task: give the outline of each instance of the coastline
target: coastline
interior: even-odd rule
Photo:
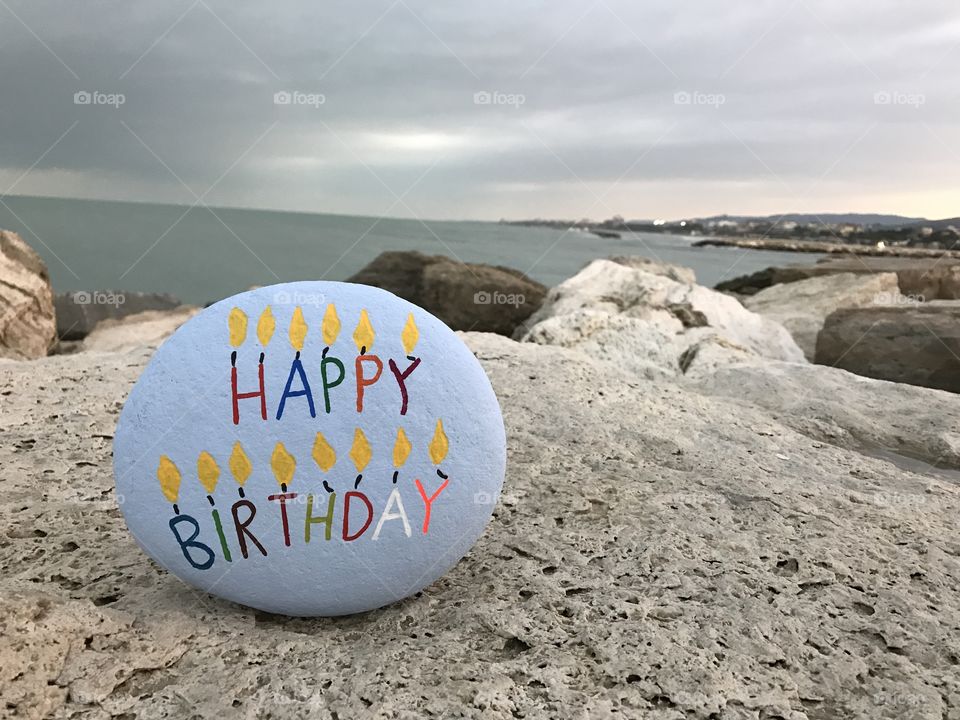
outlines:
[[[793,240],[758,237],[714,237],[702,239],[693,243],[693,247],[734,247],[746,249],[788,252],[830,254],[846,254],[885,257],[936,258],[946,257],[960,258],[960,251],[955,250],[896,246],[884,246],[851,244],[806,240]]]

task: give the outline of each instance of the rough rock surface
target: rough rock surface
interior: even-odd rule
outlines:
[[[413,251],[388,251],[381,254],[347,281],[383,288],[427,310],[456,330],[499,333],[507,336],[539,307],[546,293],[546,287],[512,268],[482,264],[462,263],[445,256],[432,256]]]
[[[244,717],[248,718],[607,717],[826,720],[836,718],[954,719],[960,716],[960,529],[960,487],[938,472],[915,472],[828,441],[819,420],[864,443],[903,434],[918,448],[949,442],[960,451],[960,398],[938,391],[866,380],[838,370],[788,363],[728,367],[722,379],[699,363],[675,382],[652,383],[569,350],[471,333],[465,337],[487,369],[504,408],[509,444],[508,476],[495,516],[479,544],[448,575],[412,599],[365,615],[333,619],[291,619],[259,613],[193,591],[144,557],[122,524],[110,472],[110,440],[121,404],[149,354],[85,354],[0,364],[0,538],[0,691],[6,712],[16,717],[105,718]]]
[[[152,310],[171,310],[181,305],[180,301],[171,295],[163,293],[150,293],[114,290],[102,291],[79,291],[57,294],[54,299],[57,319],[57,334],[60,340],[69,341],[81,340],[89,334],[99,322],[108,319],[116,319]]]
[[[199,312],[199,308],[192,306],[182,306],[172,310],[163,311],[153,310],[115,319],[106,319],[97,324],[93,331],[82,341],[82,350],[102,352],[123,352],[142,347],[156,347],[185,322]]]
[[[772,359],[803,362],[803,353],[784,328],[777,323],[747,310],[735,299],[698,285],[678,282],[666,277],[606,260],[596,260],[572,277],[550,290],[544,304],[525,324],[526,329],[515,336],[524,341],[579,349],[619,367],[652,378],[675,375],[683,371],[685,358],[697,344],[708,338],[717,338],[734,348]]]
[[[38,254],[15,233],[0,229],[0,358],[29,359],[45,356],[56,341],[53,295],[46,266]]]
[[[828,315],[839,308],[858,307],[887,302],[896,302],[900,296],[897,275],[892,273],[858,275],[849,272],[815,277],[805,280],[772,286],[744,299],[743,304],[749,309],[781,324],[786,328],[803,351],[807,359],[812,362],[815,356],[817,337]]]
[[[641,256],[613,256],[607,259],[615,263],[641,270],[657,275],[661,275],[681,283],[692,284],[696,283],[696,276],[693,269],[656,260]]]
[[[828,316],[818,339],[816,353],[816,363],[839,367],[864,376],[930,387],[960,393],[960,301],[935,301],[931,302],[881,307],[841,309]]]
[[[793,265],[785,267],[773,267],[718,284],[715,289],[749,295],[776,284],[790,283],[818,276],[843,273],[870,274],[896,272],[901,293],[919,300],[950,299],[960,299],[960,261],[956,258],[925,258],[869,257],[857,256],[842,258],[825,258],[812,265]]]

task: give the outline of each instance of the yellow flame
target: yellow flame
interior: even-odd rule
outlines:
[[[405,464],[411,450],[411,444],[402,427],[398,430],[393,452],[393,463],[395,468],[399,468]]]
[[[324,472],[328,472],[332,468],[336,461],[336,454],[334,450],[327,441],[322,433],[318,432],[315,441],[313,448],[312,455],[316,463]]]
[[[220,469],[212,455],[204,450],[198,457],[197,462],[197,471],[200,482],[209,495],[213,493],[217,484],[220,473]]]
[[[231,311],[228,317],[228,323],[231,346],[238,347],[244,343],[246,337],[248,321],[247,315],[239,307],[234,307]]]
[[[439,465],[447,455],[449,444],[448,439],[443,428],[442,420],[438,419],[434,435],[429,445],[429,453],[432,460],[435,465]]]
[[[289,328],[289,337],[291,345],[296,351],[302,351],[308,328],[304,318],[303,312],[301,307],[297,306],[294,311]]]
[[[276,323],[272,311],[271,306],[268,305],[260,315],[257,325],[257,335],[261,345],[265,347],[269,344],[274,332]]]
[[[235,442],[229,460],[229,466],[231,473],[238,484],[242,486],[246,481],[252,472],[252,465],[248,457],[239,442]]]
[[[161,455],[157,472],[157,477],[164,495],[172,504],[177,502],[181,480],[181,475],[176,465],[165,455]]]
[[[278,484],[287,485],[291,483],[296,467],[296,459],[287,451],[282,442],[278,442],[275,447],[271,459],[271,466]]]
[[[362,472],[369,462],[372,456],[372,449],[363,432],[360,428],[356,428],[353,443],[350,452],[350,456],[355,466],[358,473]]]
[[[323,339],[326,345],[333,345],[337,338],[341,328],[341,324],[333,303],[327,305],[322,324],[322,331]]]
[[[401,337],[404,348],[407,355],[411,354],[419,339],[419,331],[414,320],[413,313],[410,313],[402,332]]]
[[[365,348],[369,351],[374,341],[375,334],[366,309],[362,309],[358,323],[354,333],[353,338],[358,350]]]

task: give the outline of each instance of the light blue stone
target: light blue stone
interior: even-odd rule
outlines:
[[[412,595],[435,581],[457,563],[482,534],[502,488],[505,469],[505,434],[498,402],[481,365],[454,332],[431,314],[385,291],[361,285],[329,282],[298,282],[255,289],[219,302],[192,318],[158,349],[123,408],[114,442],[114,466],[119,504],[130,530],[144,551],[162,566],[198,589],[264,611],[303,616],[348,614],[373,609]],[[367,353],[382,359],[380,380],[364,389],[363,412],[358,412],[355,364],[359,352],[352,337],[364,309],[376,335]],[[305,395],[287,395],[280,420],[276,415],[296,357],[288,329],[298,306],[308,327],[300,358],[313,398],[315,418]],[[345,379],[329,391],[331,411],[326,413],[320,365],[326,345],[321,331],[328,304],[334,305],[342,328],[326,354],[343,362]],[[229,461],[237,441],[253,467],[241,491],[257,512],[248,529],[268,553],[265,557],[247,535],[245,559],[232,513],[235,504],[241,526],[248,515]],[[392,358],[400,373],[411,364],[400,337],[411,313],[420,336],[410,355],[421,361],[405,381],[409,403],[403,415],[400,385],[388,362]],[[280,499],[267,500],[283,493],[270,463],[279,442],[297,465],[286,492],[287,534],[283,528]],[[267,419],[261,419],[259,398],[238,399],[239,423],[234,424],[231,355],[235,349],[238,393],[258,391],[258,359],[262,350]],[[357,471],[350,454],[358,427],[370,444],[371,456],[356,490]],[[324,522],[312,523],[309,543],[305,538],[308,494],[313,496],[312,517],[326,515],[330,492],[336,494],[329,541]],[[319,431],[336,454],[336,463],[325,473],[312,456]],[[220,473],[211,493],[201,484],[198,457],[209,452]],[[348,535],[357,532],[369,513],[370,525],[353,541],[342,539],[345,494],[355,491],[369,500],[372,514],[359,495],[351,495]],[[257,339],[258,318],[270,305],[276,328],[265,349]],[[232,347],[229,317],[236,307],[247,317],[244,343]],[[428,451],[440,420],[448,443],[447,454],[437,466]],[[412,446],[405,464],[395,469],[393,449],[401,427]],[[164,494],[159,477],[174,467],[180,478],[174,503]],[[438,470],[450,480],[431,504],[428,533],[423,532],[427,509],[416,479],[429,499],[445,482]],[[290,390],[303,390],[300,374],[294,371]],[[339,374],[335,364],[327,363],[328,383]],[[365,378],[373,376],[375,362],[363,362]],[[219,513],[223,543],[216,528],[213,511]]]

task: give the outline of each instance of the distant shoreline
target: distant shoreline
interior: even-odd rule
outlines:
[[[960,258],[960,251],[955,250],[915,247],[850,244],[808,240],[794,240],[758,237],[714,237],[702,239],[693,243],[693,247],[735,247],[748,249],[806,253],[833,254],[847,254],[871,256],[936,258],[943,257]]]

